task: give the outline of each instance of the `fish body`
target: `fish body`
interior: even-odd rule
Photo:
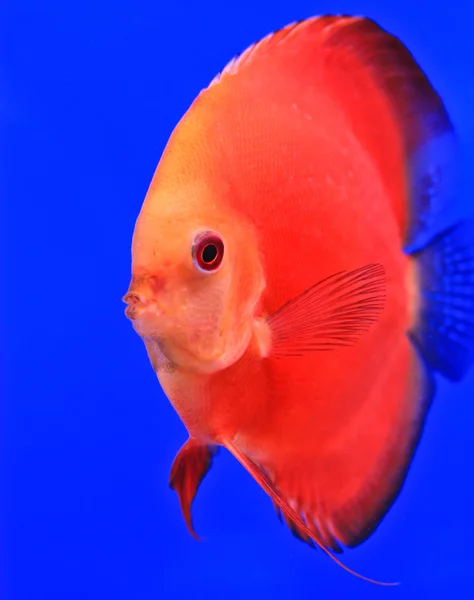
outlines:
[[[259,482],[296,536],[331,553],[359,544],[372,533],[400,491],[434,394],[433,373],[435,369],[451,379],[462,379],[474,360],[473,221],[466,221],[443,231],[455,198],[456,139],[443,103],[402,43],[367,18],[320,17],[293,24],[261,40],[236,59],[197,97],[172,134],[155,173],[136,224],[132,249],[132,280],[126,297],[127,313],[144,344],[161,385],[191,436],[174,459],[170,483],[178,492],[185,519],[193,534],[190,505],[219,445],[227,448]]]

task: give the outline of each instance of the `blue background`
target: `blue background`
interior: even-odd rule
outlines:
[[[345,553],[344,562],[361,573],[385,580],[403,580],[401,588],[380,589],[349,576],[319,552],[310,551],[279,524],[268,497],[230,455],[221,452],[199,492],[194,509],[196,529],[206,540],[199,544],[187,534],[175,493],[167,487],[172,458],[186,438],[184,427],[161,392],[140,340],[124,316],[121,298],[127,288],[130,271],[130,245],[134,222],[168,135],[196,95],[233,56],[269,32],[296,19],[327,12],[367,14],[404,40],[443,96],[461,138],[467,165],[474,165],[474,46],[472,42],[473,8],[460,0],[438,3],[362,1],[221,1],[33,2],[11,0],[1,8],[3,55],[1,113],[3,166],[1,216],[3,269],[3,392],[5,477],[5,561],[2,573],[6,600],[134,600],[194,598],[346,598],[350,593],[366,598],[417,598],[421,590],[437,597],[470,598],[474,565],[473,534],[473,471],[474,371],[460,386],[442,382],[403,492],[376,534],[358,549]],[[460,203],[472,204],[472,183],[467,177]]]

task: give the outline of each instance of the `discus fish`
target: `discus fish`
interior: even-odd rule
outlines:
[[[363,542],[376,529],[402,487],[434,393],[433,376],[435,370],[451,380],[463,379],[474,360],[474,221],[452,222],[456,197],[457,141],[444,104],[403,43],[368,18],[327,16],[296,22],[264,38],[235,59],[200,93],[173,132],[159,162],[136,223],[132,245],[132,278],[126,297],[126,314],[143,340],[154,372],[190,435],[173,462],[169,485],[177,491],[186,523],[192,534],[191,504],[219,446],[228,449],[269,495],[278,513],[298,538],[321,549],[343,566],[334,554]]]

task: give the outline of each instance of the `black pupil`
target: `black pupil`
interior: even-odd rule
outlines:
[[[202,258],[205,263],[211,263],[217,258],[218,252],[217,246],[213,244],[209,244],[204,247],[204,248],[202,252]]]

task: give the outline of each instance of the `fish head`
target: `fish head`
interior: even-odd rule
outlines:
[[[264,288],[263,264],[258,249],[258,236],[256,230],[239,215],[228,211],[222,199],[211,192],[208,185],[186,182],[170,185],[168,179],[160,174],[160,164],[135,225],[132,246],[132,276],[130,286],[123,300],[128,304],[125,313],[147,346],[177,368],[199,373],[212,373],[226,368],[241,358],[250,344],[255,311]]]

